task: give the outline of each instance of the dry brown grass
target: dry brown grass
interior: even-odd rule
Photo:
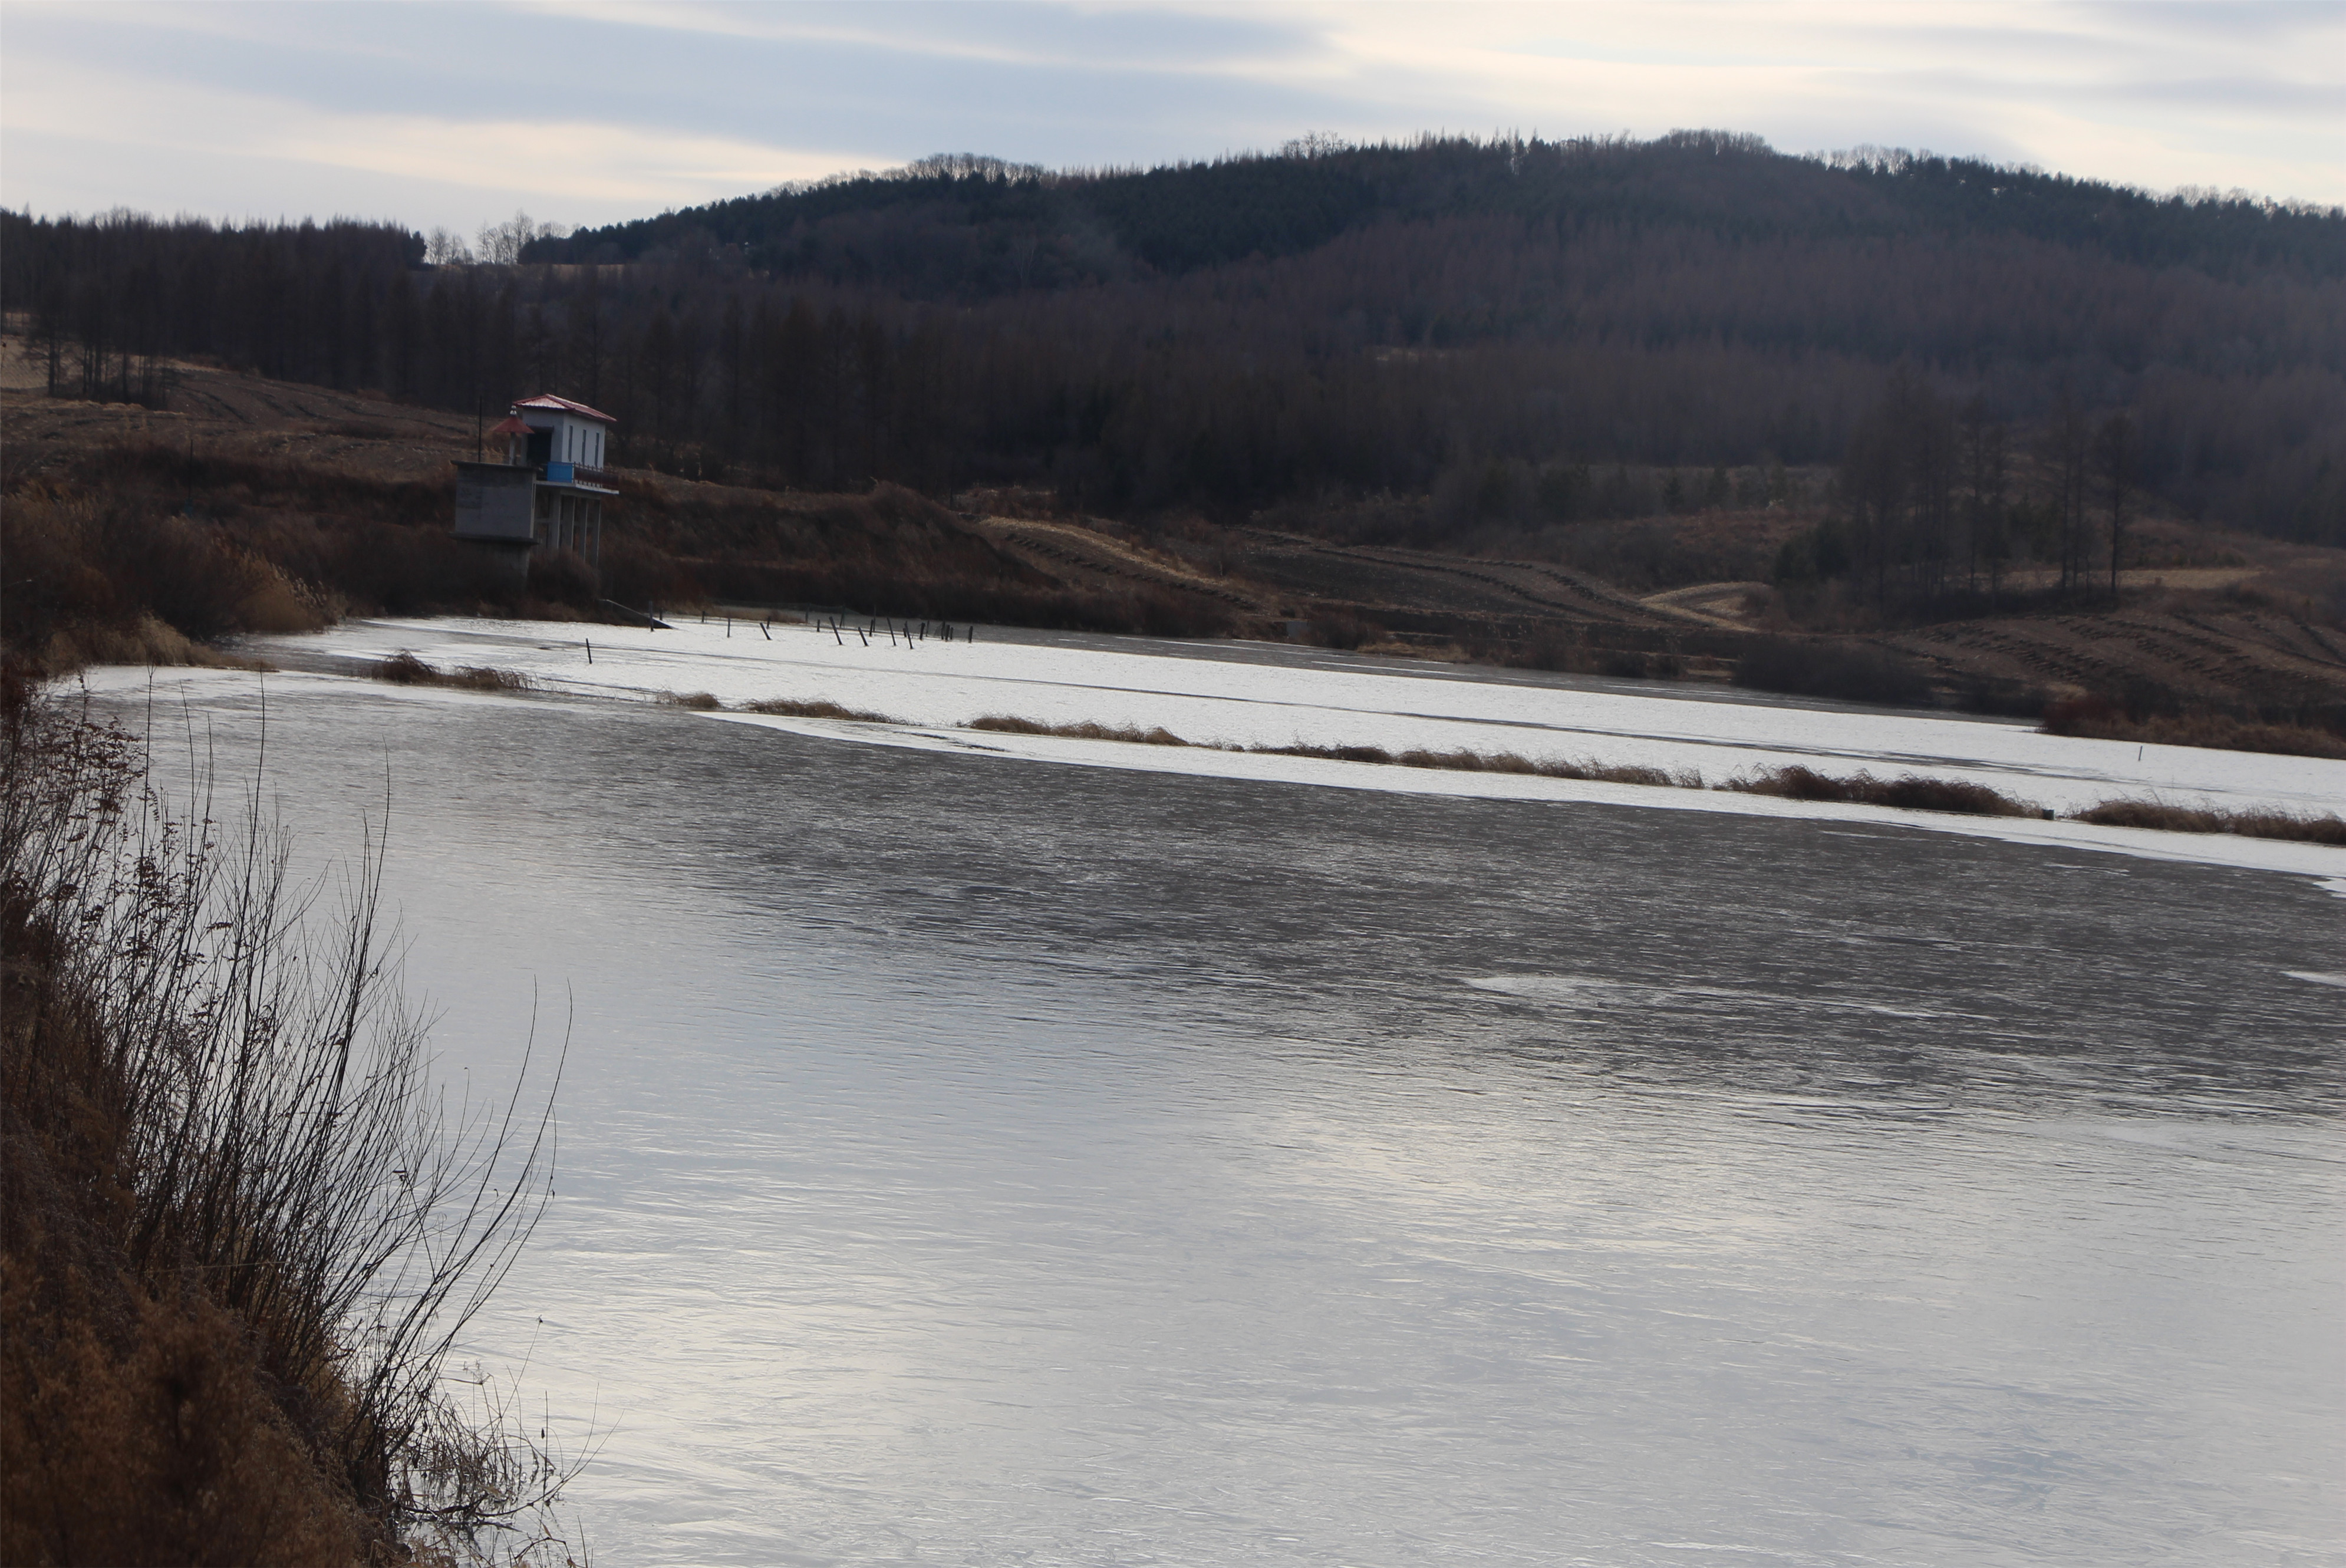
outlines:
[[[1000,715],[973,720],[965,728],[997,732],[1168,746],[1205,745],[1206,748],[1386,766],[1527,776],[1655,787],[1716,789],[1789,799],[1987,817],[2050,819],[2051,810],[1975,782],[1910,774],[1882,779],[1866,772],[1835,778],[1796,764],[1708,786],[1695,771],[1525,758],[1516,753],[1413,748],[1397,752],[1377,746],[1240,746],[1189,742],[1161,728],[1114,728],[1091,722],[1055,725]],[[2096,824],[2192,832],[2226,832],[2255,837],[2346,845],[2346,822],[2335,815],[2297,815],[2275,811],[2222,812],[2172,807],[2155,801],[2113,800],[2071,814],[2069,820]]]
[[[1700,776],[1690,773],[1673,775],[1658,769],[1553,759],[1530,760],[1514,753],[1478,753],[1462,748],[1446,752],[1413,748],[1388,759],[1399,766],[1461,771],[1510,773],[1573,780],[1596,781],[1660,787],[1702,788]]]
[[[2050,705],[2045,712],[2041,732],[2053,735],[2338,759],[2346,759],[2346,737],[2331,730],[2300,724],[2258,722],[2210,712],[2132,717],[2109,701],[2088,697]]]
[[[1013,716],[994,715],[969,721],[965,728],[975,730],[1172,747],[1188,747],[1191,743],[1159,727],[1144,729],[1136,726],[1110,727],[1089,721],[1060,725],[1050,725]]]
[[[900,721],[882,714],[848,708],[826,699],[801,699],[770,698],[751,701],[743,705],[743,711],[778,716],[839,719],[892,724]]]
[[[1796,764],[1722,783],[1720,789],[1744,793],[1761,794],[1802,800],[1868,804],[1898,809],[1939,811],[1977,816],[2043,817],[2045,809],[1974,782],[1909,774],[1883,780],[1863,771],[1851,777],[1832,778]]]
[[[521,672],[482,666],[462,666],[444,671],[421,659],[411,651],[403,650],[369,667],[367,673],[372,678],[394,684],[433,686],[484,692],[521,693],[535,689],[534,682]],[[715,698],[709,698],[709,706],[715,706]]]
[[[1010,716],[988,716],[969,722],[964,728],[986,731],[1170,747],[1198,747],[1208,749],[1442,770],[1504,773],[1561,779],[1663,786],[1702,787],[1698,774],[1674,775],[1657,769],[1526,759],[1513,753],[1482,753],[1462,748],[1443,752],[1413,748],[1397,753],[1377,746],[1314,746],[1306,744],[1241,746],[1189,741],[1159,727],[1111,727],[1090,721],[1055,725]]]
[[[67,674],[94,665],[177,666],[253,670],[270,667],[262,661],[245,657],[191,639],[150,615],[141,615],[128,624],[76,622],[53,631],[32,661],[46,674]]]
[[[379,1528],[336,1481],[274,1390],[242,1320],[198,1291],[152,1292],[97,1262],[87,1271],[48,1271],[39,1261],[60,1251],[39,1216],[57,1208],[12,1191],[11,1209],[24,1200],[36,1211],[9,1228],[5,1307],[10,1342],[0,1357],[0,1441],[10,1457],[0,1473],[0,1559],[14,1563],[214,1563],[290,1568],[364,1562],[371,1543],[385,1546]],[[8,1157],[27,1182],[63,1174],[26,1136],[11,1136]]]
[[[1267,755],[1275,755],[1376,765],[1392,765],[1397,761],[1396,756],[1387,748],[1369,745],[1322,747],[1298,743],[1282,746],[1263,745],[1248,748],[1230,748]]]
[[[0,669],[0,1559],[12,1563],[351,1563],[401,1561],[405,1536],[463,1543],[556,1494],[570,1473],[515,1429],[489,1431],[457,1420],[440,1386],[441,1359],[525,1240],[545,1190],[547,1128],[506,1104],[491,1119],[451,1125],[424,1078],[420,1025],[388,985],[388,952],[375,924],[380,859],[362,860],[338,925],[306,921],[307,893],[287,882],[287,849],[259,818],[253,784],[241,832],[174,817],[146,780],[144,755],[129,736],[66,711]],[[469,1465],[445,1463],[450,1440]]]
[[[241,631],[314,630],[328,618],[280,569],[238,543],[164,509],[56,493],[33,485],[12,493],[0,506],[0,555],[8,564],[0,576],[0,625],[12,653],[46,673],[59,674],[94,663],[253,667],[209,645],[212,639]]]
[[[2232,812],[2182,807],[2151,799],[2124,799],[2102,802],[2073,814],[2073,820],[2101,825],[2195,833],[2230,833],[2249,837],[2301,841],[2346,847],[2346,820],[2336,814],[2297,814],[2270,810]]]

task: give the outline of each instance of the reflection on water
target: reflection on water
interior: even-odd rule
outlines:
[[[622,1563],[1956,1563],[2328,1561],[2340,1548],[2339,998],[2340,902],[2303,879],[2044,851],[1922,833],[1617,809],[1373,795],[860,748],[640,709],[508,701],[393,702],[359,690],[272,707],[269,774],[311,843],[344,844],[392,767],[393,874],[448,1072],[497,1079],[527,1027],[533,983],[574,1015],[557,1205],[484,1333],[565,1410],[616,1425],[580,1495],[599,1555]],[[250,727],[231,701],[215,718],[231,759]]]

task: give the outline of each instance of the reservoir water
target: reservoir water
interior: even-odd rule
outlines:
[[[2346,906],[2318,877],[1918,831],[1892,820],[1760,819],[1589,801],[1442,798],[864,745],[609,700],[411,696],[360,682],[281,678],[266,691],[266,785],[311,855],[343,854],[390,795],[389,883],[444,1079],[483,1090],[508,1081],[529,1028],[569,1037],[556,1202],[470,1348],[603,1445],[574,1495],[598,1561],[616,1563],[2306,1563],[2346,1561],[2346,1151],[2338,1136],[2346,1059]],[[156,697],[158,734],[207,736],[226,775],[251,767],[264,699],[249,678],[207,677]]]

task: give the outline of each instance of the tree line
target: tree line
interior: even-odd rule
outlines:
[[[1992,603],[2001,597],[2007,570],[2030,564],[2054,572],[2053,592],[2062,597],[2119,592],[2130,533],[2147,501],[2139,484],[2140,434],[2133,412],[2121,409],[2093,416],[2064,389],[2048,418],[2031,433],[2016,433],[1976,393],[1959,403],[1941,394],[1906,363],[1893,367],[1876,402],[1858,420],[1829,493],[1823,520],[1781,546],[1773,574],[1780,585],[1797,590],[1838,580],[1878,608],[1942,606],[1985,593]]]
[[[1851,462],[1850,494],[1863,492],[1885,377],[2027,439],[2127,410],[2129,488],[2168,508],[2298,538],[2346,543],[2346,215],[2212,199],[2160,200],[2055,177],[1881,154],[1833,163],[1782,158],[1743,137],[1684,137],[1651,143],[1435,142],[1369,149],[1315,142],[1277,156],[1168,169],[1065,176],[956,158],[566,238],[519,217],[467,244],[366,223],[231,228],[114,215],[89,222],[0,214],[0,299],[64,395],[162,400],[175,357],[495,414],[515,396],[555,390],[617,416],[617,462],[778,486],[839,490],[893,480],[939,496],[968,485],[1040,484],[1092,511],[1239,516],[1260,509],[1416,496],[1438,524],[1504,473],[1552,520],[1629,515],[1704,503],[1706,473]],[[1933,513],[1913,569],[1942,575],[1974,545]],[[1681,469],[1678,494],[1625,475]]]
[[[2144,266],[2187,266],[2231,277],[2278,267],[2331,279],[2346,273],[2335,209],[2195,189],[2164,197],[2030,168],[1871,148],[1821,158],[1779,155],[1758,137],[1688,130],[1654,139],[1425,137],[1400,144],[1352,145],[1324,135],[1298,139],[1274,157],[1249,154],[1145,169],[1046,170],[971,155],[933,157],[885,172],[859,171],[620,224],[533,239],[525,260],[618,262],[738,256],[758,269],[838,282],[881,282],[910,296],[969,300],[997,292],[1171,273],[1305,252],[1356,227],[1469,216],[1568,227],[1627,224],[1749,240],[1831,234],[1870,239],[1996,235],[2029,238]]]

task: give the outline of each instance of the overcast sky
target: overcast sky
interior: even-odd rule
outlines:
[[[378,217],[466,232],[516,210],[571,225],[634,217],[853,168],[886,168],[933,152],[975,152],[1055,167],[1152,163],[1276,147],[1309,130],[1368,140],[1432,130],[1576,135],[1712,127],[1756,133],[1788,152],[1891,145],[2021,162],[2162,190],[2188,185],[2346,204],[2346,4],[984,5],[520,4],[42,5],[0,4],[0,204],[46,214],[131,209],[223,218]]]

